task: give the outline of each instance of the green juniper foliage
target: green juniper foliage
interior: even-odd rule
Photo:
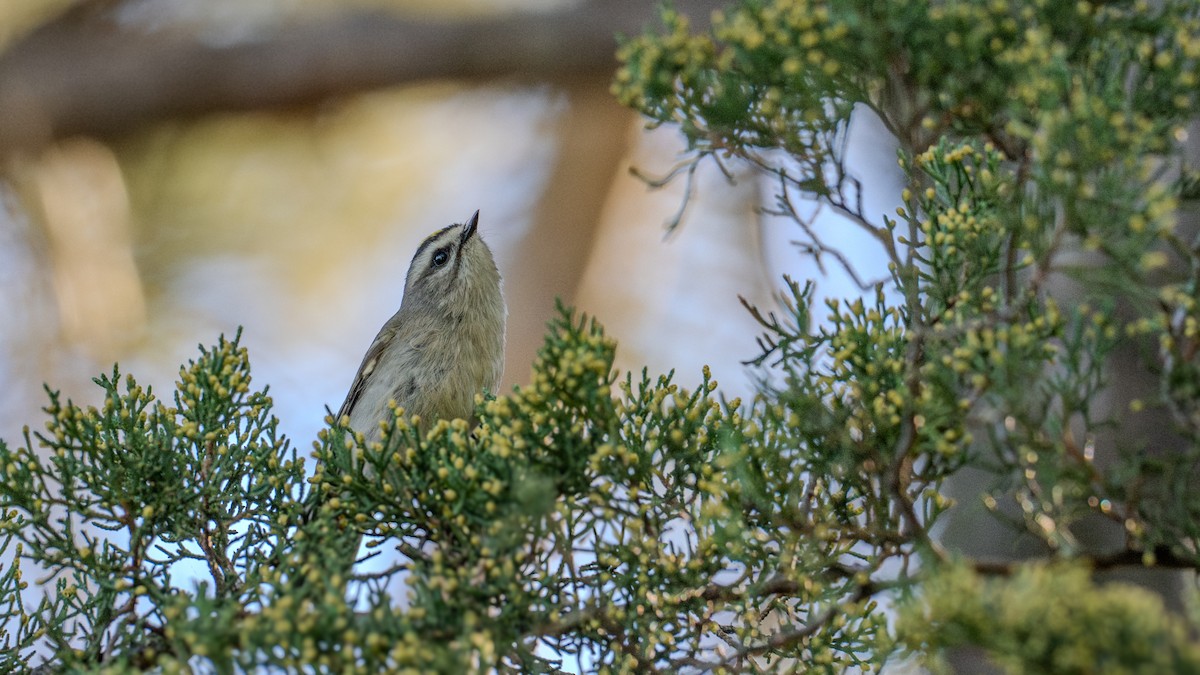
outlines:
[[[970,645],[983,646],[997,663],[1010,672],[1071,673],[1128,673],[1133,672],[1194,673],[1200,670],[1200,649],[1187,637],[1185,623],[1168,613],[1159,597],[1126,585],[1093,586],[1088,571],[1077,566],[1029,565],[1019,568],[1011,579],[982,578],[964,565],[956,565],[930,576],[921,590],[928,602],[904,607],[902,639],[925,648]]]
[[[1197,473],[1200,456],[1200,244],[1176,220],[1198,182],[1182,161],[1185,123],[1197,115],[1200,12],[1192,2],[911,2],[739,0],[697,35],[680,14],[664,9],[664,29],[625,41],[613,92],[656,124],[676,125],[690,143],[683,170],[705,161],[744,161],[769,173],[779,188],[774,211],[791,217],[815,261],[848,262],[795,206],[798,196],[818,197],[874,236],[891,261],[864,297],[814,306],[812,284],[789,282],[779,309],[749,309],[764,327],[756,364],[775,373],[751,401],[725,400],[709,372],[694,392],[661,377],[613,372],[614,344],[597,324],[565,311],[552,323],[527,387],[477,401],[478,428],[461,420],[436,422],[423,432],[400,409],[386,422],[383,443],[368,444],[333,418],[317,439],[310,466],[277,434],[268,392],[252,389],[246,350],[224,338],[182,369],[171,406],[114,372],[97,380],[106,395],[101,408],[80,407],[50,391],[47,424],[15,450],[0,442],[0,554],[19,563],[0,572],[0,671],[24,668],[46,656],[53,668],[81,671],[227,671],[264,667],[334,671],[842,672],[875,670],[892,657],[917,654],[934,666],[944,648],[976,644],[1009,672],[1200,672],[1194,628],[1143,589],[1093,583],[1090,571],[1128,565],[1200,567]],[[968,465],[987,468],[996,481],[984,504],[1042,543],[1052,562],[1004,564],[948,553],[932,533],[950,506],[943,482]],[[896,137],[907,186],[895,215],[864,213],[861,180],[845,166],[845,136],[854,114],[875,114]],[[1160,384],[1115,410],[1109,363],[1128,357]],[[1081,544],[1074,527],[1084,519],[1112,521],[1125,537],[1123,549],[1098,555]],[[1142,415],[1161,415],[1172,434],[1168,444],[1107,433]],[[360,534],[366,534],[379,572],[345,568]],[[200,583],[180,579],[186,561],[201,571]],[[1083,301],[1054,299],[1064,283]]]
[[[880,483],[886,500],[880,514],[899,514],[887,541],[918,542],[926,571],[899,578],[927,609],[923,617],[951,634],[967,620],[925,586],[948,556],[926,537],[938,514],[940,481],[968,461],[993,470],[996,489],[984,502],[1043,542],[1047,551],[1102,567],[1130,563],[1196,569],[1200,506],[1196,499],[1200,422],[1196,407],[1200,239],[1176,222],[1183,200],[1195,198],[1195,175],[1183,161],[1186,124],[1196,117],[1200,58],[1200,11],[1193,2],[825,2],[798,0],[743,0],[716,16],[709,34],[693,34],[685,17],[665,9],[665,31],[625,42],[613,93],[657,124],[676,125],[689,142],[683,167],[735,158],[762,169],[779,187],[774,212],[794,219],[815,259],[846,260],[793,204],[798,195],[829,203],[876,238],[891,262],[874,309],[832,307],[834,328],[814,337],[801,321],[767,341],[789,380],[766,397],[793,410],[809,391],[820,414],[842,413],[850,443],[805,417],[791,437],[816,475]],[[863,212],[861,180],[845,167],[845,139],[852,115],[875,115],[895,136],[907,185],[894,216]],[[1072,635],[1075,656],[1094,652],[1095,659],[1056,664],[995,641],[977,639],[1014,672],[1089,672],[1110,668],[1103,629],[1079,634],[1048,624],[1046,634]],[[1055,566],[1034,577],[959,584],[965,591],[1017,593],[1035,577],[1044,596],[1059,602],[1080,586],[1078,572]],[[1119,399],[1105,363],[1129,358],[1160,383],[1120,411],[1098,401]],[[1125,551],[1089,557],[1071,526],[1099,516],[1125,532]],[[1196,668],[1195,650],[1177,645],[1185,632],[1137,622],[1132,611],[1122,617],[1129,634],[1173,643],[1174,669]],[[1158,414],[1173,435],[1167,448],[1119,433],[1129,415]],[[930,651],[955,642],[906,629],[898,634],[908,649]],[[874,524],[864,536],[843,528],[835,534],[858,554],[880,534]],[[802,319],[807,296],[792,288],[794,314]],[[881,550],[864,565],[880,580],[878,559],[895,555]],[[1074,302],[1057,303],[1054,289],[1069,288]],[[870,515],[868,491],[855,506]],[[836,464],[815,461],[836,452]],[[815,359],[801,349],[819,345]]]

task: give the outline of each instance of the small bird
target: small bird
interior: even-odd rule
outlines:
[[[419,416],[421,428],[428,429],[436,419],[473,418],[476,395],[484,390],[496,391],[502,371],[507,311],[502,297],[501,278],[490,249],[478,234],[478,210],[466,223],[450,225],[430,235],[419,245],[409,267],[400,309],[384,324],[367,351],[336,418],[348,417],[350,429],[361,434],[366,444],[382,441],[382,423],[394,414],[390,401],[403,409],[405,417]],[[331,532],[333,538],[315,538],[317,548],[359,551],[362,534],[340,526]],[[314,494],[301,520],[308,523],[328,499]],[[311,583],[307,576],[294,568],[289,574],[301,589]],[[330,578],[346,579],[344,573]]]
[[[409,268],[400,309],[384,324],[367,351],[337,417],[349,416],[349,427],[362,435],[367,443],[381,440],[381,421],[393,414],[388,405],[393,399],[407,416],[418,415],[425,429],[437,419],[473,418],[475,396],[483,390],[496,391],[502,373],[506,316],[500,276],[491,251],[478,233],[478,210],[465,224],[453,224],[428,236],[417,249]]]

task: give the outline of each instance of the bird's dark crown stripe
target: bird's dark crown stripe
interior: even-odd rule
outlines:
[[[448,232],[454,228],[459,227],[458,223],[441,229],[428,236],[419,246],[413,257],[414,264],[419,259],[424,251],[441,238]]]

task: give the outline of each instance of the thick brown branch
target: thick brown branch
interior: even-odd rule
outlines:
[[[414,19],[381,12],[358,12],[265,30],[254,39],[231,44],[216,44],[176,32],[136,33],[95,22],[60,21],[41,28],[0,55],[0,152],[37,147],[59,137],[81,134],[104,137],[120,134],[158,120],[211,113],[302,105],[361,90],[420,80],[508,76],[536,80],[551,80],[613,70],[617,34],[631,35],[654,23],[657,3],[640,0],[599,0],[574,9],[463,20]],[[703,27],[719,0],[679,0],[678,7]]]
[[[1157,546],[1148,557],[1147,552],[1133,549],[1126,549],[1112,553],[1080,558],[1096,571],[1102,571],[1125,567],[1149,567],[1192,570],[1200,569],[1200,565],[1194,557],[1177,554],[1169,546]],[[974,560],[971,565],[979,574],[1006,576],[1014,574],[1025,561],[1000,561]]]

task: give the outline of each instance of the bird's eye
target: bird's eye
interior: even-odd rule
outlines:
[[[446,250],[439,250],[433,255],[431,263],[435,267],[441,267],[449,260],[449,256]]]

